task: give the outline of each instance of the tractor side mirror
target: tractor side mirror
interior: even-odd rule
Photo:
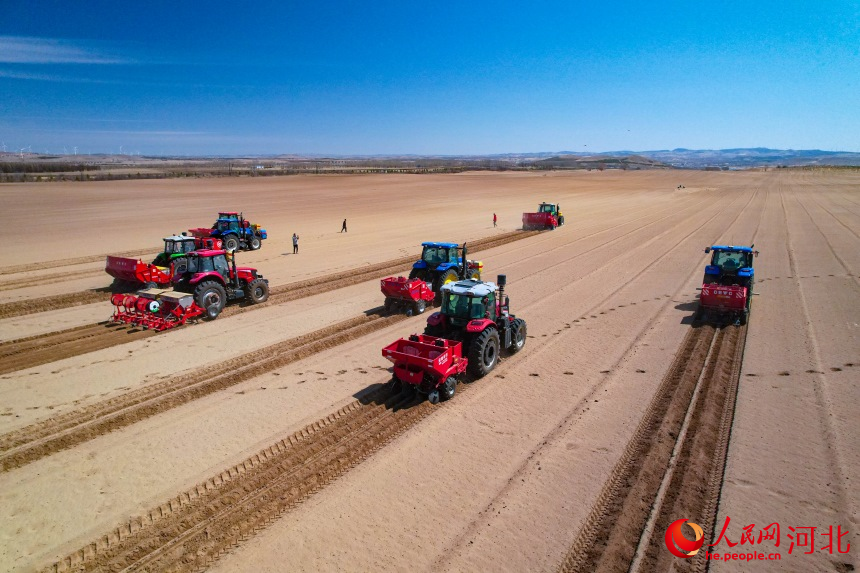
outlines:
[[[506,295],[505,298],[504,303],[505,307],[509,308],[510,304],[510,301],[509,296]]]
[[[706,254],[710,252],[710,247],[706,247],[704,250],[704,251]]]

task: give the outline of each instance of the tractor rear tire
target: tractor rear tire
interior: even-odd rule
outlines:
[[[249,246],[250,250],[254,251],[260,249],[261,245],[261,240],[257,237],[255,236],[250,239]]]
[[[457,380],[454,376],[449,376],[445,381],[441,387],[439,388],[439,392],[441,400],[444,401],[450,400],[454,395],[456,390]]]
[[[238,238],[234,235],[230,235],[223,239],[223,246],[225,250],[229,252],[233,252],[239,249],[240,243]]]
[[[455,282],[459,280],[459,276],[456,270],[452,269],[448,269],[448,270],[438,276],[434,291],[441,294],[441,287],[446,284],[451,282]]]
[[[259,278],[252,281],[248,284],[248,300],[253,304],[257,304],[265,302],[269,297],[269,287],[265,280]]]
[[[474,280],[479,281],[481,280],[480,271],[477,269],[468,269],[466,272],[466,278]]]
[[[472,342],[469,349],[468,360],[468,366],[469,374],[474,378],[480,378],[490,373],[498,363],[500,342],[498,333],[495,328],[489,327],[479,334]]]
[[[430,336],[438,338],[444,337],[444,328],[438,325],[429,325],[429,324],[425,326],[424,334],[427,336]]]
[[[511,346],[508,350],[510,354],[514,354],[520,351],[524,346],[526,342],[527,331],[526,322],[522,319],[518,318],[514,320],[512,327],[512,342]]]
[[[558,222],[559,226],[565,225],[564,224],[564,216],[560,216]]]
[[[194,297],[197,305],[206,310],[207,316],[211,319],[216,318],[223,309],[226,303],[226,290],[221,284],[215,281],[204,281],[195,287]]]
[[[426,275],[427,277],[426,269],[419,269],[413,268],[410,272],[408,277],[410,280],[416,278],[426,281]]]

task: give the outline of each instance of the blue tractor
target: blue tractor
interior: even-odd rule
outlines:
[[[262,240],[267,239],[267,231],[257,224],[253,224],[246,220],[241,213],[233,212],[219,212],[218,218],[213,226],[209,228],[190,229],[191,234],[196,237],[210,237],[222,239],[224,249],[230,252],[237,250],[256,250],[260,248]]]
[[[466,244],[461,248],[457,243],[437,242],[424,242],[421,259],[415,262],[409,276],[410,279],[418,278],[430,284],[434,292],[438,294],[443,285],[460,280],[471,279],[480,280],[483,264],[479,261],[466,260]]]
[[[753,262],[759,251],[753,251],[753,246],[736,246],[714,245],[705,249],[705,253],[711,253],[711,262],[705,268],[698,315],[700,317],[706,312],[736,317],[740,324],[745,324],[749,315],[754,283],[754,273]]]

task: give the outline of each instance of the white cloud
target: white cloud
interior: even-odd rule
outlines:
[[[0,36],[0,63],[25,64],[115,64],[132,63],[127,60],[101,52],[81,42],[57,39],[10,36]]]

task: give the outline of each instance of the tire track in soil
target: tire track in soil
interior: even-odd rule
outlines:
[[[86,571],[156,571],[189,572],[203,570],[224,554],[272,523],[276,519],[354,467],[444,405],[433,405],[408,391],[394,393],[388,384],[332,414],[323,418],[140,516],[133,519],[48,567],[45,572]],[[460,384],[457,394],[469,391],[469,384]]]
[[[360,337],[406,319],[405,315],[384,316],[371,314],[364,315],[209,366],[197,369],[190,373],[171,377],[157,383],[63,414],[46,419],[0,436],[0,471],[8,471],[110,432],[224,389],[309,356]]]
[[[673,477],[685,487],[700,487],[702,476],[707,478],[708,490],[703,497],[700,492],[679,501],[699,504],[697,508],[685,507],[687,518],[712,530],[722,479],[747,326],[718,328],[709,325],[694,324],[682,342],[676,355],[625,450],[609,477],[559,570],[564,572],[581,571],[629,571],[655,500],[677,444],[680,430],[689,410],[697,404],[702,410],[692,412],[692,420],[680,451]],[[677,496],[667,494],[661,507],[655,531],[675,508],[673,504],[679,500]],[[643,570],[655,570],[655,564],[648,561],[650,553],[646,553]],[[703,396],[694,404],[690,403],[698,385]],[[723,448],[722,456],[710,454],[718,444]],[[663,542],[658,534],[652,541],[656,544]],[[711,423],[699,423],[706,419]]]
[[[382,278],[387,274],[403,269],[415,260],[415,256],[406,256],[373,265],[364,266],[272,288],[269,300],[277,304],[290,301],[295,299],[345,287],[375,278]],[[0,304],[0,319],[9,318],[83,305],[109,301],[112,293],[110,287],[62,294]],[[470,252],[475,252],[492,248],[539,234],[542,231],[514,231],[475,240],[469,244]],[[227,307],[235,312],[237,307]]]
[[[56,273],[37,279],[32,276],[22,278],[0,281],[0,291],[4,291],[18,289],[32,286],[35,280],[49,280],[52,282],[57,282],[82,278],[93,276],[97,276],[104,273],[104,269],[89,269],[87,270],[72,271],[61,273]]]
[[[105,261],[106,257],[111,255],[103,254],[101,255],[92,255],[74,258],[49,261],[38,263],[30,263],[5,267],[0,267],[0,276],[5,275],[49,269],[75,265]],[[141,249],[119,253],[114,253],[112,256],[135,258],[147,255],[153,255],[160,250],[154,246],[153,248]]]

